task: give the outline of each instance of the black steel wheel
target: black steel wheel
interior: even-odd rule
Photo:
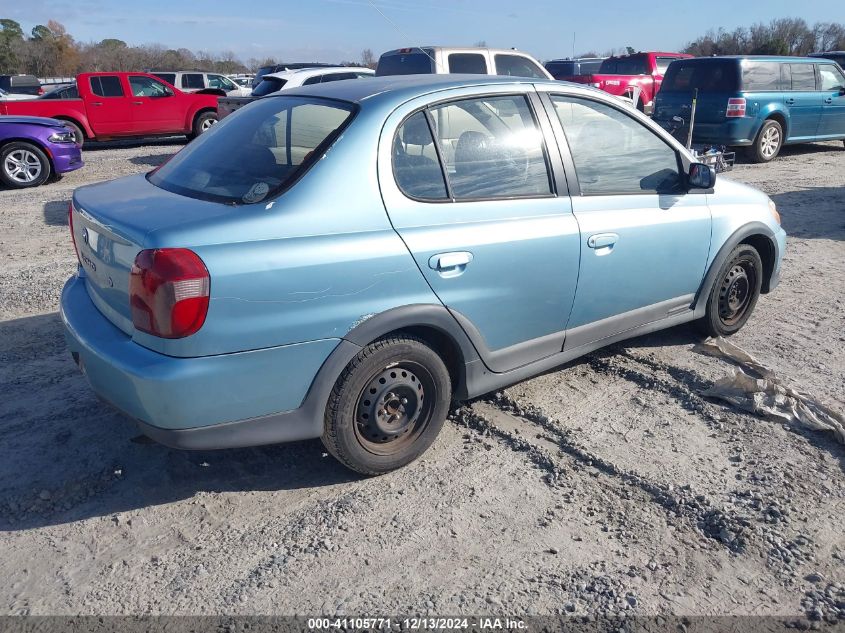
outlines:
[[[361,350],[338,378],[329,400],[326,412],[323,441],[328,451],[349,468],[364,474],[379,474],[393,470],[413,461],[429,447],[441,429],[451,400],[451,384],[449,372],[439,355],[421,340],[411,336],[396,336],[378,340]]]
[[[759,254],[753,246],[746,244],[740,244],[733,250],[720,270],[709,296],[705,316],[702,322],[705,333],[714,336],[728,336],[739,330],[747,321],[757,303],[762,285],[763,267]]]

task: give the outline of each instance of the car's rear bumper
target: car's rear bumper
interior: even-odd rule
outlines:
[[[348,342],[330,339],[238,353],[191,358],[178,358],[163,355],[139,345],[104,317],[96,308],[88,295],[83,278],[76,276],[68,281],[62,293],[61,310],[68,347],[94,390],[100,397],[139,422],[143,431],[154,439],[175,447],[197,449],[244,446],[312,438],[321,436],[326,389],[314,380],[331,355],[345,360],[359,348]],[[332,352],[351,345],[354,349],[335,356]]]

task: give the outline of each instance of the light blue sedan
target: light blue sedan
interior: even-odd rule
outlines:
[[[153,172],[77,189],[69,215],[80,267],[62,291],[61,308],[70,351],[98,394],[137,421],[145,434],[169,446],[200,450],[319,438],[344,465],[366,474],[384,473],[411,462],[429,447],[443,425],[452,399],[472,398],[545,371],[615,341],[694,320],[713,335],[731,335],[745,324],[761,295],[777,286],[786,240],[775,205],[761,192],[716,176],[659,127],[612,96],[587,87],[542,80],[450,75],[397,77],[308,86],[258,100],[234,113]]]

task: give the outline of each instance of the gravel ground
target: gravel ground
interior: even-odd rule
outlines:
[[[181,141],[119,143],[85,150],[86,169],[31,192],[0,191],[0,542],[0,614],[376,614],[393,613],[772,615],[811,621],[845,618],[845,537],[842,532],[845,449],[825,433],[805,431],[749,415],[698,395],[731,368],[724,362],[692,352],[696,335],[686,326],[629,341],[456,409],[433,448],[419,461],[398,472],[372,479],[356,477],[327,456],[318,441],[252,449],[195,453],[173,451],[140,438],[132,423],[97,401],[67,354],[56,309],[60,288],[76,264],[66,225],[67,202],[75,186],[149,169],[183,146]],[[840,410],[845,409],[845,153],[840,143],[791,148],[770,166],[739,165],[730,177],[758,186],[777,202],[790,238],[781,287],[761,300],[750,322],[733,340],[787,379]]]

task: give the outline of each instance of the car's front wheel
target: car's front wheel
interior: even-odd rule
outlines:
[[[749,244],[740,244],[733,250],[720,270],[708,298],[705,317],[701,321],[702,331],[711,336],[729,336],[741,329],[752,313],[760,294],[764,272],[761,258],[757,250]]]
[[[770,119],[765,122],[761,128],[754,142],[748,149],[748,156],[753,162],[762,163],[768,162],[774,159],[780,152],[784,142],[782,126],[776,121]]]
[[[363,348],[347,366],[335,384],[326,409],[322,440],[327,450],[342,463],[351,469],[367,475],[382,474],[404,466],[419,457],[432,443],[443,426],[451,401],[451,384],[449,372],[440,356],[420,339],[410,336],[397,335],[380,339]]]
[[[40,148],[33,144],[25,142],[14,142],[4,145],[0,151],[0,179],[6,185],[12,188],[28,188],[38,186],[46,182],[51,174],[51,164],[45,153]]]

